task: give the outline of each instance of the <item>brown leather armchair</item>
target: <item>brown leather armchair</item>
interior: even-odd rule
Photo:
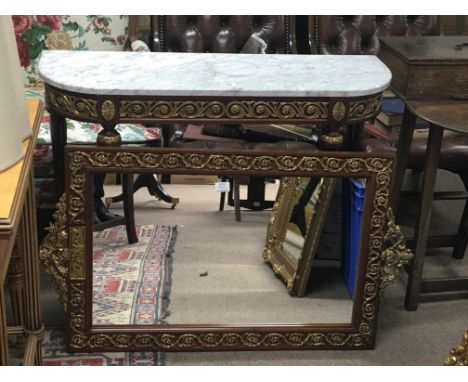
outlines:
[[[441,30],[439,16],[424,15],[426,16],[309,16],[309,52],[313,54],[377,54],[380,48],[379,37],[392,35],[400,36],[439,35]],[[440,157],[439,167],[459,175],[468,191],[468,169],[466,165],[468,157],[468,142],[465,136],[454,134],[450,134],[443,139]],[[408,162],[408,168],[417,171],[421,171],[424,164],[424,156],[427,146],[427,138],[419,133],[412,141]],[[467,202],[455,241],[454,246],[453,258],[463,258],[468,240],[464,227],[468,216],[468,204]],[[363,137],[360,145],[362,150],[369,152],[384,151],[396,151],[395,146],[376,138]],[[440,245],[447,246],[447,240]]]

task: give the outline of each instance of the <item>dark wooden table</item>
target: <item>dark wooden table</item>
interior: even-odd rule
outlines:
[[[445,129],[460,133],[468,133],[468,45],[466,36],[388,36],[380,39],[381,47],[378,56],[388,66],[392,73],[391,89],[406,103],[397,151],[397,160],[391,204],[394,209],[398,206],[413,134],[417,118],[430,122],[429,133],[425,158],[422,191],[420,195],[417,221],[415,227],[414,248],[415,256],[412,266],[408,269],[409,279],[405,301],[405,305],[408,310],[416,310],[422,293],[436,293],[468,289],[468,279],[422,279],[424,258],[428,244],[432,202],[434,195],[434,187],[439,161],[442,140]],[[439,237],[436,241],[430,240],[440,246],[452,246],[454,240],[450,243],[445,239],[443,244]],[[458,235],[457,239],[459,248],[467,244]]]
[[[410,147],[417,117],[429,122],[430,126],[424,165],[422,188],[419,201],[418,214],[415,229],[414,244],[414,259],[410,270],[405,300],[405,307],[409,310],[416,310],[420,299],[420,294],[444,292],[463,290],[468,290],[468,278],[433,278],[423,279],[422,276],[425,256],[428,244],[430,222],[435,183],[443,135],[445,129],[460,133],[468,133],[468,100],[409,100],[402,97],[406,104],[400,136],[397,149],[397,160],[392,203],[393,208],[398,207],[405,171],[407,166]],[[464,227],[467,231],[468,227]]]

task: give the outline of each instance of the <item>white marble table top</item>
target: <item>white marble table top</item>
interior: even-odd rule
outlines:
[[[365,55],[357,56],[327,55],[286,55],[183,53],[113,52],[91,51],[44,51],[39,64],[39,72],[46,83],[64,90],[81,93],[105,95],[189,96],[202,97],[212,96],[241,97],[356,97],[374,94],[385,90],[391,81],[391,72],[377,57]]]

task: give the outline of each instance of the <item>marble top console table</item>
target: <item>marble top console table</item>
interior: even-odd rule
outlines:
[[[283,97],[305,98],[326,97],[349,97],[353,98],[378,94],[390,84],[391,72],[374,56],[256,55],[189,53],[93,52],[61,51],[46,51],[42,57],[39,70],[46,83],[51,86],[72,92],[93,95],[175,97],[198,99],[205,97],[260,97],[264,98],[271,97],[279,100]],[[224,117],[220,112],[213,112],[213,117]],[[235,117],[226,113],[225,118]]]
[[[52,142],[58,195],[63,194],[63,148],[66,142],[66,118],[101,123],[104,129],[98,136],[98,145],[119,145],[122,139],[114,129],[117,123],[154,122],[237,123],[269,123],[274,122],[303,123],[327,125],[332,131],[341,126],[359,123],[374,116],[379,112],[381,95],[391,82],[391,73],[379,59],[372,56],[272,55],[124,52],[45,51],[41,58],[38,70],[45,82],[47,108],[51,115]]]
[[[119,146],[121,141],[114,127],[121,122],[133,122],[264,123],[279,122],[320,124],[336,128],[362,122],[379,113],[381,96],[392,78],[389,71],[375,56],[321,56],[210,54],[77,52],[48,51],[42,56],[39,69],[46,84],[46,103],[51,116],[54,140],[61,144],[54,153],[59,155],[55,163],[67,168],[67,183],[66,196],[58,206],[59,223],[51,231],[68,251],[68,280],[64,283],[69,319],[69,351],[212,350],[245,349],[373,349],[375,340],[379,293],[383,285],[391,281],[406,261],[398,257],[402,243],[399,239],[395,248],[386,248],[389,234],[398,235],[389,205],[394,155],[375,155],[354,152],[300,151],[284,149],[264,151],[241,149],[140,148]],[[93,326],[91,309],[92,301],[91,220],[89,175],[98,172],[148,173],[156,171],[166,173],[262,176],[365,177],[368,182],[358,287],[350,324],[276,324],[144,325]],[[102,123],[104,129],[98,137],[97,146],[69,146],[64,150],[65,118]]]
[[[343,125],[373,117],[379,110],[381,93],[390,84],[391,72],[374,56],[250,55],[226,54],[112,52],[90,52],[50,51],[43,54],[38,68],[46,84],[47,107],[52,113],[85,121],[99,121],[105,128],[100,144],[117,144],[113,128],[118,122],[141,121],[194,121],[203,123],[243,121],[262,122],[282,121],[320,123]]]

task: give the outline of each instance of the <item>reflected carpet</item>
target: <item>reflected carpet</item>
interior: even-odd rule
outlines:
[[[168,309],[172,269],[172,254],[177,234],[176,227],[165,225],[144,225],[137,227],[138,243],[128,245],[125,226],[114,227],[94,234],[93,253],[93,324],[162,324],[169,313]],[[47,330],[43,343],[43,357],[44,365],[158,365],[162,364],[161,353],[142,352],[116,353],[66,353],[63,329]]]

